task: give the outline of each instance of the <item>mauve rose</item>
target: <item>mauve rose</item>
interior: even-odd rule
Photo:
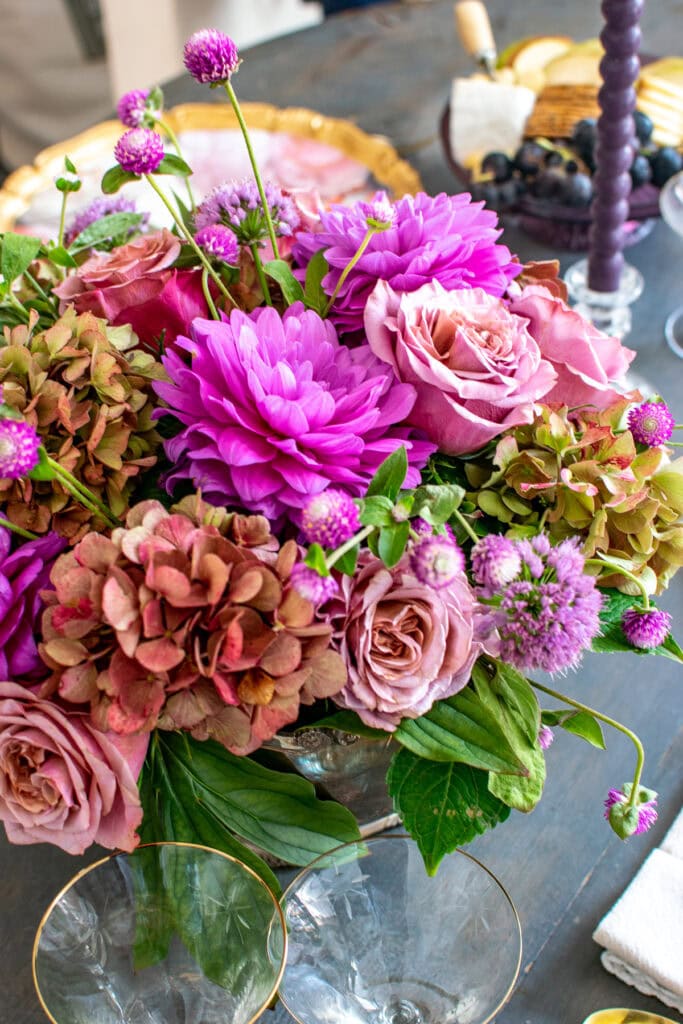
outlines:
[[[365,308],[365,331],[373,353],[392,366],[400,381],[414,385],[418,396],[407,421],[420,429],[445,453],[455,455],[471,453],[511,427],[532,421],[534,403],[544,396],[554,384],[557,376],[551,364],[543,359],[536,342],[527,329],[525,320],[510,313],[503,301],[478,288],[446,291],[436,280],[411,293],[396,293],[385,281],[378,282]]]
[[[111,849],[133,850],[139,841],[136,830],[143,819],[136,779],[145,757],[149,734],[124,738],[97,731],[83,714],[66,714],[56,703],[38,698],[30,690],[11,682],[0,682],[0,819],[4,823],[9,841],[20,845],[49,842],[72,854],[80,855],[94,842]]]
[[[347,666],[348,680],[343,690],[332,698],[335,702],[356,712],[367,725],[393,732],[403,718],[416,718],[428,711],[435,701],[452,695],[468,684],[473,664],[483,649],[475,622],[476,601],[464,573],[438,592],[418,582],[409,570],[407,557],[391,570],[367,551],[360,556],[360,567],[354,577],[342,576],[340,595],[329,603],[326,610],[335,630],[335,643]]]
[[[60,312],[64,312],[69,305],[74,305],[78,313],[89,311],[115,325],[130,324],[142,342],[149,345],[159,338],[163,330],[165,346],[172,344],[178,334],[187,332],[188,325],[194,318],[210,316],[201,286],[201,271],[171,269],[181,250],[181,241],[166,228],[140,237],[110,253],[90,257],[54,291],[60,297]]]
[[[545,403],[556,403],[573,407],[590,405],[602,410],[620,399],[623,394],[611,387],[611,382],[623,378],[636,353],[622,345],[620,341],[601,332],[579,314],[568,307],[565,302],[541,285],[528,285],[519,296],[513,296],[509,304],[510,312],[528,319],[528,329],[538,344],[544,358],[552,363],[558,375],[557,382],[544,398]]]

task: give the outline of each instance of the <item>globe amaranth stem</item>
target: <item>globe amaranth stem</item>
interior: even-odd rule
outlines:
[[[359,544],[365,539],[371,535],[376,528],[373,524],[366,526],[329,555],[326,561],[327,568],[329,569],[349,551]]]
[[[172,127],[160,116],[156,116],[154,119],[160,128],[164,131],[176,152],[178,156],[182,159],[182,152],[179,141]],[[196,203],[189,177],[184,178],[192,213],[196,213]]]
[[[15,524],[3,516],[0,516],[0,527],[3,527],[15,533],[19,536],[27,540],[39,540],[39,536]]]
[[[637,735],[621,723],[576,700],[533,680],[529,680],[530,684],[535,688],[560,701],[579,710],[587,713],[627,736],[632,742],[636,749],[636,766],[631,791],[627,803],[628,808],[634,807],[639,788],[644,762],[644,751],[641,741]]]
[[[266,304],[272,307],[272,301],[267,281],[262,262],[259,255],[257,243],[253,242],[249,247],[252,254],[257,275],[261,289],[263,293]]]
[[[327,316],[343,285],[349,273],[361,257],[366,249],[373,235],[377,233],[377,228],[369,227],[355,254],[346,266],[342,272],[335,288],[323,312],[323,318]]]
[[[585,559],[585,565],[589,565],[604,566],[629,579],[637,586],[643,599],[643,606],[645,610],[650,610],[650,605],[649,596],[645,586],[642,581],[635,575],[621,566],[611,562],[602,558]]]

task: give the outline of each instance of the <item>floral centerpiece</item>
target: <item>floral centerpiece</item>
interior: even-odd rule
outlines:
[[[395,806],[433,872],[444,854],[518,811],[529,812],[542,795],[546,750],[559,726],[600,747],[605,723],[632,738],[637,753],[633,777],[607,794],[605,816],[621,838],[646,830],[656,817],[656,796],[642,781],[643,749],[629,729],[531,676],[577,668],[586,649],[683,658],[656,599],[683,561],[683,477],[670,441],[675,425],[664,401],[618,387],[634,354],[571,311],[555,264],[520,264],[500,241],[496,217],[465,194],[374,199],[331,206],[261,181],[231,80],[240,62],[231,39],[203,30],[185,45],[185,64],[194,79],[225,90],[243,128],[254,177],[224,184],[196,202],[189,169],[165,125],[160,90],[131,92],[118,105],[125,128],[96,202],[68,214],[81,182],[70,160],[56,184],[63,196],[59,237],[49,240],[7,232],[1,242],[0,571],[0,815],[12,843],[51,842],[77,855],[93,842],[130,851],[142,839],[195,841],[235,854],[277,885],[255,848],[297,864],[359,834],[355,818],[293,771],[274,767],[263,745],[284,731],[314,726],[397,744],[386,780]],[[142,179],[163,199],[170,222],[156,226],[125,197],[125,185]],[[186,181],[186,193],[167,186],[167,175]]]

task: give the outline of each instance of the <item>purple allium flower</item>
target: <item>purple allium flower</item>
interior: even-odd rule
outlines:
[[[423,537],[415,543],[410,552],[409,561],[410,568],[419,582],[438,590],[450,584],[458,574],[463,572],[465,565],[464,555],[460,547],[445,535],[434,535]]]
[[[317,543],[326,548],[336,548],[352,537],[360,528],[359,510],[352,498],[344,492],[329,488],[320,494],[314,495],[308,499],[301,512],[301,528],[303,536],[308,543]]]
[[[135,128],[125,133],[118,141],[114,150],[115,157],[120,166],[126,171],[133,174],[150,174],[156,171],[164,158],[164,143],[160,134],[148,128]]]
[[[22,420],[10,419],[1,419],[0,424],[0,479],[19,479],[25,477],[37,464],[39,460],[38,451],[41,443],[40,438],[34,428],[28,423]]]
[[[553,673],[577,665],[584,649],[588,648],[600,629],[599,613],[602,605],[602,596],[596,588],[594,578],[583,573],[583,559],[577,551],[578,537],[563,541],[554,549],[545,535],[538,535],[532,539],[514,542],[521,559],[521,566],[517,578],[506,585],[497,607],[492,609],[491,621],[498,629],[501,641],[501,659],[522,670],[539,669]],[[486,588],[483,596],[492,596]]]
[[[392,227],[373,236],[363,254],[347,276],[332,309],[332,319],[341,331],[350,332],[361,330],[366,302],[378,281],[384,279],[396,292],[414,292],[424,284],[437,280],[448,290],[477,286],[498,297],[504,293],[510,280],[519,273],[522,265],[513,263],[509,249],[495,243],[500,234],[495,213],[482,208],[482,203],[472,203],[468,194],[430,196],[420,193],[416,196],[407,195],[394,203],[395,217]],[[356,253],[368,231],[366,204],[335,205],[321,215],[320,231],[298,233],[294,247],[294,257],[302,268],[318,250],[323,249],[330,269],[323,282],[326,293],[332,294],[344,270]],[[386,201],[386,195],[381,192],[375,195],[374,202]]]
[[[43,605],[40,593],[51,585],[49,578],[53,562],[66,545],[66,541],[53,532],[35,540],[21,542],[14,552],[10,554],[12,534],[6,529],[0,528],[0,676],[3,680],[32,679],[49,674],[49,670],[39,657],[36,641],[36,635]]]
[[[652,447],[663,444],[671,438],[675,427],[675,420],[666,404],[662,402],[645,402],[631,409],[628,415],[628,426],[636,443]]]
[[[542,750],[546,750],[551,746],[555,739],[555,735],[552,729],[545,725],[541,725],[538,735],[538,741]]]
[[[657,800],[655,795],[648,799],[637,799],[635,806],[637,813],[637,822],[634,828],[628,828],[622,838],[629,834],[642,834],[648,831],[656,821],[659,815],[656,808]],[[631,784],[627,784],[622,790],[610,789],[605,803],[605,810],[604,817],[612,823],[615,819],[611,809],[617,805],[622,805],[627,802]]]
[[[198,208],[194,226],[199,230],[211,225],[221,224],[233,230],[241,244],[249,244],[260,241],[269,235],[257,184],[253,179],[245,179],[240,182],[227,183],[216,187],[208,194]],[[276,184],[265,182],[264,190],[275,232],[279,236],[290,236],[299,223],[299,215],[293,202]]]
[[[290,582],[294,590],[301,596],[316,606],[322,605],[336,595],[339,589],[338,584],[332,576],[322,576],[314,569],[302,563],[298,563],[291,569]]]
[[[137,89],[126,92],[120,99],[117,105],[117,113],[120,121],[127,127],[132,129],[137,128],[143,125],[147,117],[147,102],[150,94],[150,90],[143,90]]]
[[[237,69],[240,62],[236,45],[231,38],[215,29],[203,29],[194,33],[185,44],[183,52],[183,59],[186,69],[196,81],[202,84],[218,84],[227,81]]]
[[[195,243],[209,255],[231,265],[235,265],[239,257],[239,244],[235,235],[232,230],[220,224],[208,225],[197,232],[194,237]]]
[[[623,613],[621,624],[623,632],[629,643],[635,647],[643,649],[651,649],[657,647],[663,643],[669,633],[671,622],[671,616],[668,612],[654,608],[646,610],[632,608]]]
[[[68,246],[77,238],[80,233],[93,223],[105,216],[116,213],[136,212],[136,205],[134,200],[127,198],[122,195],[115,196],[102,196],[95,199],[87,206],[78,211],[70,223],[65,233],[65,241]],[[130,229],[128,235],[138,231],[148,220],[149,214],[145,213],[140,224]]]
[[[192,326],[192,339],[179,337],[163,360],[170,382],[155,382],[155,389],[184,428],[164,446],[174,468],[166,484],[170,490],[177,481],[190,478],[208,500],[264,513],[273,521],[295,518],[310,498],[332,485],[354,496],[362,496],[380,463],[399,446],[406,446],[409,466],[405,487],[415,487],[420,481],[420,470],[435,447],[402,425],[415,399],[414,387],[398,383],[389,368],[374,357],[366,345],[351,350],[339,343],[332,325],[296,303],[281,316],[274,308],[258,308],[249,315],[235,309],[224,322],[196,319]],[[193,357],[188,367],[186,352]]]
[[[489,534],[479,540],[472,550],[471,558],[474,577],[486,596],[493,596],[500,592],[502,588],[517,577],[521,568],[521,557],[515,543],[508,538],[497,534]]]

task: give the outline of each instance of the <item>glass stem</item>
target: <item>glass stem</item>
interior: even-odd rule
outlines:
[[[267,281],[262,262],[259,255],[257,243],[250,243],[249,248],[253,257],[257,275],[263,294],[266,304],[272,307],[272,301]]]
[[[0,527],[4,527],[20,536],[21,537],[28,540],[38,540],[39,536],[15,524],[11,521],[3,516],[0,516]]]
[[[210,292],[208,274],[206,268],[202,268],[202,288],[205,300],[210,311],[212,318],[218,321],[221,319],[214,303]]]
[[[629,808],[634,807],[644,764],[644,751],[641,741],[637,735],[621,723],[599,712],[594,709],[544,685],[530,679],[529,683],[536,689],[576,709],[587,713],[596,719],[603,722],[628,737],[636,748],[636,765],[631,792],[627,802]]]
[[[343,285],[349,273],[360,259],[368,245],[372,237],[376,232],[374,228],[369,227],[357,251],[342,272],[333,293],[325,307],[322,314],[323,318],[327,316]]]
[[[219,276],[215,271],[179,215],[162,190],[151,175],[143,175],[162,201],[169,212],[182,237],[194,251],[203,267],[215,283],[223,295],[233,306],[237,304]]]
[[[174,131],[168,122],[160,117],[156,117],[155,121],[162,129],[167,136],[178,156],[182,159],[182,153],[179,141]],[[196,203],[189,176],[184,179],[190,203],[191,212],[196,214]]]
[[[229,78],[223,84],[240,127],[243,136],[262,205],[265,220],[273,252],[274,259],[280,259],[275,231],[270,209],[266,199],[265,192],[251,142],[248,129],[241,110],[238,100]]]

